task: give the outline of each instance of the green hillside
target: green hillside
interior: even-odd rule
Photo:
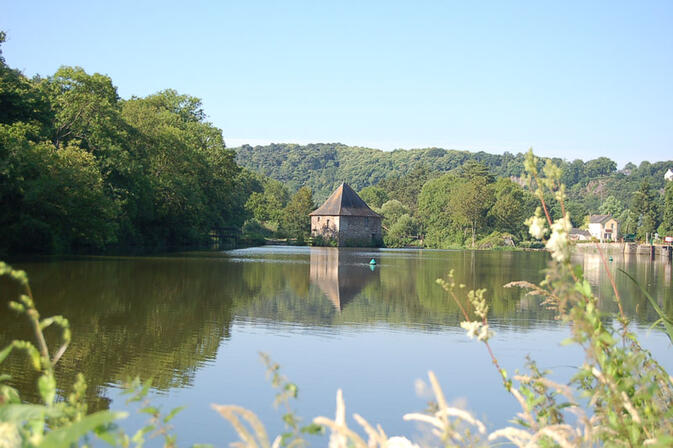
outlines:
[[[308,145],[286,144],[275,144],[254,147],[246,145],[234,149],[237,162],[242,166],[280,181],[293,191],[304,185],[311,188],[317,201],[324,200],[340,183],[345,181],[358,191],[365,187],[405,176],[419,165],[432,172],[442,173],[457,169],[469,160],[483,163],[495,177],[519,177],[523,171],[524,153],[490,154],[482,151],[474,152],[432,148],[386,151],[370,148],[343,145],[339,143],[317,143]],[[642,180],[646,180],[656,191],[664,188],[664,174],[668,168],[673,169],[673,160],[657,162],[642,162],[639,166],[629,163],[621,170],[617,170],[616,162],[604,157],[588,161],[551,159],[563,168],[563,180],[575,198],[584,196],[590,209],[597,212],[601,201],[611,194],[623,202],[628,203]]]

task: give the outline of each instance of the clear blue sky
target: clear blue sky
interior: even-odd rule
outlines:
[[[586,159],[607,155],[618,162],[673,159],[673,1],[539,2],[442,2],[357,2],[151,1],[60,1],[0,0],[0,27],[9,34],[3,51],[8,64],[29,74],[51,75],[60,65],[75,65],[111,76],[122,97],[143,96],[169,87],[201,98],[211,121],[222,129],[228,146],[274,142],[340,142],[386,149],[436,146],[487,152],[524,151],[531,145],[539,154]]]

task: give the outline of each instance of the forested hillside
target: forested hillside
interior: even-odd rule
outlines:
[[[386,151],[369,148],[349,146],[337,143],[318,143],[309,145],[286,144],[275,144],[254,147],[247,145],[235,148],[237,162],[242,166],[282,182],[292,190],[296,190],[301,186],[311,187],[317,202],[326,199],[336,186],[345,181],[358,191],[365,187],[403,177],[419,167],[431,172],[442,173],[457,169],[468,161],[480,162],[496,177],[519,177],[523,172],[524,153],[494,154],[433,148]],[[621,170],[617,170],[617,164],[608,158],[603,157],[585,162],[581,160],[568,161],[558,158],[551,159],[563,169],[563,181],[576,197],[585,196],[590,209],[595,212],[603,199],[611,194],[623,202],[628,202],[642,180],[647,180],[652,188],[659,190],[664,188],[664,174],[668,168],[673,169],[673,160],[656,162],[642,162],[639,166],[629,163]]]
[[[346,181],[357,190],[386,180],[407,175],[414,167],[423,166],[432,171],[445,172],[458,168],[469,160],[481,162],[496,176],[520,175],[523,170],[523,154],[513,155],[509,153],[502,155],[495,155],[482,152],[474,153],[436,148],[409,150],[382,151],[370,148],[346,146],[338,143],[330,144],[319,143],[306,145],[286,144],[275,144],[253,147],[246,145],[235,149],[238,163],[252,170],[283,182],[293,191],[304,185],[311,188],[317,200],[324,200],[341,182]]]
[[[353,186],[370,205],[384,215],[384,238],[388,246],[404,245],[420,240],[425,246],[436,247],[471,246],[482,237],[481,246],[491,246],[504,235],[518,243],[529,239],[522,222],[534,212],[537,201],[522,182],[525,154],[501,154],[475,153],[437,148],[386,151],[338,144],[274,144],[265,146],[235,148],[238,164],[280,181],[291,190],[304,186],[312,189],[317,204],[323,200],[343,181]],[[561,170],[561,180],[567,187],[566,207],[576,227],[583,227],[588,214],[611,214],[619,219],[622,234],[635,234],[642,239],[655,231],[673,233],[673,182],[666,182],[664,176],[668,168],[673,169],[673,161],[649,163],[643,161],[639,166],[629,163],[619,171],[615,162],[604,156],[590,161],[551,159]],[[552,215],[560,217],[562,208],[552,198],[548,198]],[[540,169],[546,161],[540,158]]]

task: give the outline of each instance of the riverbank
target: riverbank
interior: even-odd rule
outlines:
[[[632,243],[588,243],[586,244],[575,244],[574,249],[575,253],[590,254],[598,253],[599,249],[604,253],[610,255],[633,255],[648,256],[651,258],[665,258],[671,260],[673,253],[673,246],[667,245],[655,245]]]

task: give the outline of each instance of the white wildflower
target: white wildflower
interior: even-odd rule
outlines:
[[[478,290],[473,290],[469,291],[468,295],[468,299],[474,308],[475,314],[482,319],[486,319],[487,314],[488,310],[484,296],[486,289],[480,289]]]
[[[494,333],[490,329],[488,324],[483,324],[480,329],[477,338],[480,342],[481,341],[485,342],[492,337]]]
[[[388,439],[385,446],[387,448],[419,448],[418,444],[414,444],[406,438],[404,437],[395,436]]]
[[[476,338],[477,340],[485,342],[493,336],[493,332],[490,330],[489,325],[482,322],[476,321],[470,322],[466,321],[461,322],[461,327],[467,331],[467,336],[471,338]]]
[[[524,430],[517,428],[511,427],[507,427],[495,431],[488,435],[488,441],[493,441],[499,438],[505,438],[512,442],[518,447],[526,446],[532,437],[532,434]]]
[[[552,233],[546,245],[546,247],[551,253],[555,261],[562,262],[567,261],[570,255],[568,240],[568,233],[571,227],[569,217],[566,213],[565,217],[556,221],[552,225]]]
[[[529,232],[534,238],[538,239],[542,239],[548,230],[546,227],[546,220],[542,216],[542,211],[539,206],[536,210],[535,215],[529,218],[524,223],[529,226]]]
[[[463,329],[467,330],[467,334],[470,339],[473,339],[476,335],[479,330],[479,328],[481,324],[481,322],[473,321],[472,322],[468,321],[464,321],[460,324]]]
[[[14,423],[8,422],[0,422],[0,448],[19,448],[22,444],[22,440],[18,428]]]

